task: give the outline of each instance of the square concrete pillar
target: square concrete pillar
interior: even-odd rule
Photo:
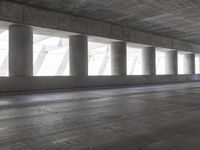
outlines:
[[[11,25],[9,28],[9,76],[32,76],[33,74],[33,32],[32,28],[27,26],[21,25]]]
[[[118,76],[122,75],[126,75],[127,70],[126,53],[126,42],[122,42],[121,41],[117,42],[112,42],[111,45],[111,75],[115,75]]]
[[[153,47],[146,47],[142,49],[142,75],[156,75],[156,61],[155,57],[156,59],[155,54],[156,50],[155,49],[157,48]]]
[[[195,54],[191,53],[188,53],[184,55],[184,74],[195,74]]]
[[[88,41],[87,36],[83,35],[71,35],[69,38],[69,55],[70,75],[73,76],[87,76],[88,74]]]
[[[166,54],[166,60],[165,73],[169,75],[177,75],[178,73],[178,55],[177,51],[173,50],[175,51],[167,51]]]

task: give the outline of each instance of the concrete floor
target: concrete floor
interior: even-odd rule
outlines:
[[[0,96],[0,150],[52,150],[56,149],[77,150],[164,150],[195,150],[200,149],[200,82],[188,83],[166,85],[129,88],[98,90],[77,91],[65,92],[55,92],[39,94],[25,94],[5,96]]]

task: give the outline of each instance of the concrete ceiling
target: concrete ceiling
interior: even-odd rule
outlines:
[[[195,43],[200,43],[200,0],[29,0],[9,0],[7,1],[18,2],[24,4],[42,8],[49,9],[55,11],[88,18],[95,19],[128,27],[157,34],[160,35],[170,37],[181,40],[189,41]]]

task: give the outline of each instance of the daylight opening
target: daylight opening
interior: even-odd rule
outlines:
[[[55,37],[49,36],[44,35],[34,34],[33,57],[33,64],[34,76],[64,76],[69,75],[69,42],[68,38]]]
[[[110,46],[109,44],[94,42],[89,41],[88,44],[88,56],[89,72],[89,76],[100,76],[111,75],[111,65],[110,50]]]
[[[141,75],[142,73],[142,66],[141,62],[142,56],[142,49],[138,48],[131,47],[127,47],[127,75]]]
[[[0,30],[0,76],[7,76],[9,75],[8,66],[8,59],[9,61],[8,54],[9,36],[8,30]]]

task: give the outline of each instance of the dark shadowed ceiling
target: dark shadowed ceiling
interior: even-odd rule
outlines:
[[[194,43],[200,43],[200,0],[7,0],[10,1],[17,2],[37,7],[43,8],[74,15],[90,18],[112,23],[153,33],[160,35],[193,42]]]

